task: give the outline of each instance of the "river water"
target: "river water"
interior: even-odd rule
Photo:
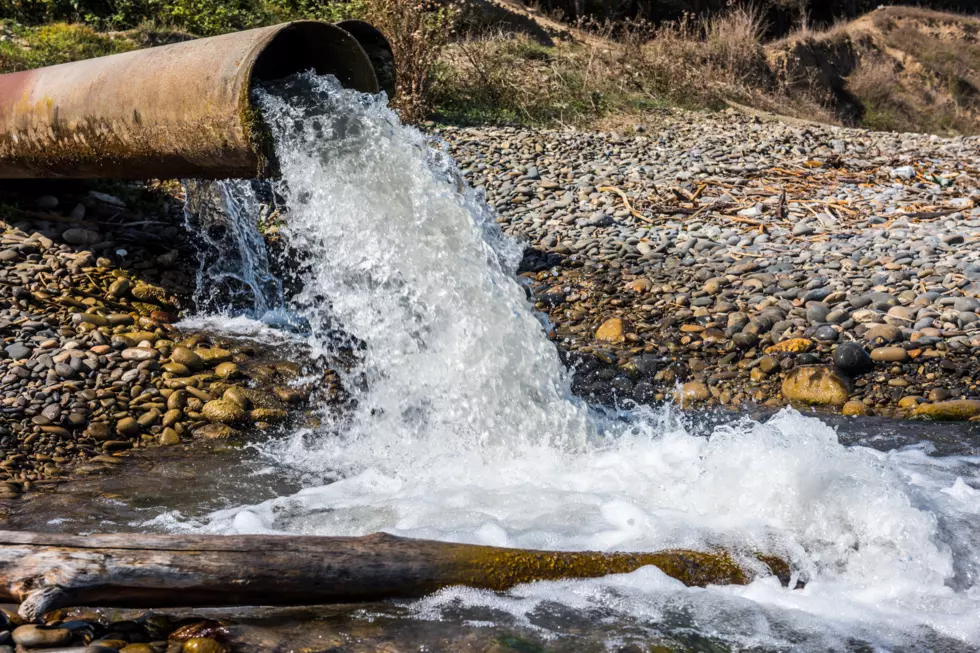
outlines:
[[[491,210],[462,180],[451,160],[414,129],[401,125],[382,100],[340,89],[333,80],[308,74],[258,92],[258,101],[274,134],[283,177],[276,190],[290,213],[282,228],[296,289],[283,306],[303,327],[287,333],[244,318],[209,323],[253,330],[255,337],[295,338],[310,350],[310,369],[334,362],[341,350],[356,352],[356,362],[338,370],[354,401],[350,411],[320,410],[320,424],[259,445],[251,462],[236,473],[252,474],[262,493],[231,489],[223,499],[156,506],[135,527],[185,532],[359,535],[383,531],[405,536],[539,549],[639,551],[681,547],[770,553],[788,559],[807,587],[791,591],[770,577],[743,587],[686,588],[652,568],[596,580],[537,583],[502,593],[453,588],[402,607],[410,618],[491,629],[505,622],[532,630],[548,641],[563,642],[576,624],[589,623],[609,650],[662,635],[700,643],[697,650],[977,650],[980,646],[980,459],[967,428],[943,448],[942,426],[917,426],[891,439],[875,423],[839,428],[789,409],[762,419],[736,415],[702,424],[667,407],[612,411],[591,407],[570,392],[569,378],[515,276],[522,248],[498,229]],[[237,210],[252,206],[231,184]],[[270,287],[264,271],[243,279]]]

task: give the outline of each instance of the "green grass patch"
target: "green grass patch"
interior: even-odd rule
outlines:
[[[0,27],[8,38],[0,43],[0,73],[14,72],[27,69],[64,63],[77,60],[114,54],[137,49],[138,45],[133,39],[125,36],[99,33],[87,26],[58,23],[36,27],[26,27],[4,22]]]
[[[36,25],[56,22],[79,23],[102,30],[129,30],[148,24],[187,31],[200,36],[208,36],[300,19],[314,19],[334,22],[365,15],[365,0],[9,0],[10,8],[5,12],[7,17],[29,25]]]

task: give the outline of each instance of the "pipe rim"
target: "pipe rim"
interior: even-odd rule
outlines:
[[[356,37],[336,25],[320,21],[295,21],[282,25],[259,44],[250,56],[241,98],[241,119],[247,141],[258,159],[257,174],[259,178],[278,177],[280,173],[272,137],[251,97],[251,93],[257,84],[282,78],[312,69],[319,75],[334,75],[343,86],[365,93],[376,94],[381,90],[370,58]]]
[[[346,20],[335,24],[337,26],[354,36],[358,41],[369,57],[381,90],[385,91],[390,99],[394,98],[396,93],[396,62],[393,51],[389,41],[380,30],[373,25],[363,20]]]

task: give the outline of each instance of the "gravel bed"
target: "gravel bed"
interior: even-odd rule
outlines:
[[[548,314],[560,347],[574,367],[576,388],[604,402],[647,402],[675,398],[686,404],[710,402],[728,405],[801,403],[826,406],[853,415],[873,414],[966,420],[980,416],[976,353],[980,343],[980,188],[977,165],[980,139],[882,133],[767,121],[733,112],[702,114],[674,111],[628,134],[500,128],[441,127],[437,130],[470,183],[484,191],[505,231],[526,241],[530,247],[523,269],[538,309]]]
[[[139,447],[180,444],[194,438],[225,439],[238,437],[246,429],[267,429],[289,417],[289,405],[303,403],[309,391],[290,384],[301,372],[300,366],[280,358],[290,352],[271,353],[256,343],[183,332],[172,326],[194,288],[195,253],[188,247],[180,202],[171,202],[149,213],[127,207],[127,202],[112,195],[76,189],[57,196],[30,197],[16,192],[0,210],[0,482],[0,499],[15,498],[25,490],[63,482],[72,476],[96,473],[119,462],[119,454]],[[20,200],[30,207],[9,203]]]

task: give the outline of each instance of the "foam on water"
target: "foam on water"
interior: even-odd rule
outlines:
[[[284,311],[266,311],[259,319],[241,315],[232,316],[224,314],[192,316],[184,319],[175,325],[179,329],[189,331],[203,331],[248,338],[267,345],[302,344],[306,342],[306,337],[302,333],[291,329],[296,317]]]
[[[419,618],[442,618],[449,610],[484,606],[547,631],[546,605],[594,618],[656,631],[668,622],[741,647],[839,649],[859,641],[888,649],[967,648],[980,645],[980,490],[980,459],[929,456],[922,447],[886,453],[840,445],[832,427],[788,409],[763,424],[746,419],[702,433],[669,409],[611,413],[592,410],[570,394],[567,376],[514,276],[520,248],[501,234],[482,199],[462,182],[451,161],[413,129],[402,126],[380,100],[340,89],[333,80],[305,75],[258,94],[263,113],[274,133],[289,214],[284,233],[297,258],[292,262],[303,287],[290,306],[310,325],[307,343],[317,357],[329,359],[337,342],[325,334],[338,325],[357,340],[359,363],[341,375],[357,401],[353,412],[339,417],[324,409],[323,426],[266,447],[270,462],[323,480],[296,494],[179,523],[179,527],[226,533],[278,532],[358,536],[381,530],[405,536],[544,549],[648,550],[677,547],[763,551],[786,557],[809,582],[804,590],[784,589],[770,577],[741,588],[687,589],[652,568],[598,580],[533,584],[502,595],[466,589],[448,589],[413,605]]]

